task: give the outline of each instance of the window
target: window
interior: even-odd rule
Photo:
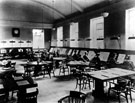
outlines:
[[[70,47],[78,47],[78,23],[71,23],[70,26]]]
[[[90,40],[91,38],[90,43],[90,48],[100,48],[101,49],[102,48],[103,50],[104,46],[104,18],[102,17],[98,17],[96,18],[90,19]]]
[[[63,27],[58,27],[57,30],[57,46],[63,46]]]
[[[135,21],[135,8],[131,8],[131,9],[126,10],[126,49],[129,50],[135,50],[135,46],[132,44],[135,44],[135,27],[134,29]]]
[[[33,48],[37,48],[35,49],[40,48],[45,48],[44,43],[44,38],[45,40],[44,35],[44,30],[40,29],[33,29]]]

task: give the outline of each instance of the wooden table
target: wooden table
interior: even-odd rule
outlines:
[[[34,82],[32,78],[28,77],[24,77],[20,76],[21,77],[9,77],[1,79],[3,86],[1,84],[0,88],[0,92],[2,92],[3,89],[4,93],[6,93],[6,98],[8,98],[10,90],[11,91],[12,91],[16,90],[14,91],[18,90],[24,93],[26,92],[27,88],[36,87],[38,87],[38,84],[35,82]],[[4,87],[4,89],[1,88]]]
[[[57,69],[59,67],[59,63],[62,61],[65,61],[66,59],[66,57],[53,57],[53,60],[56,66]]]
[[[84,71],[84,67],[88,67],[89,66],[89,62],[83,62],[83,61],[71,61],[67,63],[67,66],[70,66],[70,68],[72,68],[70,69],[70,73],[72,70],[76,70],[76,69],[80,71],[81,70],[81,71]],[[73,69],[71,70],[71,69]]]
[[[43,61],[38,63],[37,61],[32,61],[34,62],[29,62],[21,64],[22,66],[26,66],[26,65],[30,66],[34,66],[34,74],[35,76],[38,75],[38,74],[41,70],[42,66],[51,64],[53,62],[51,61]]]
[[[4,88],[5,88],[7,92],[17,90],[23,91],[24,89],[24,92],[27,88],[34,87],[32,86],[36,87],[39,85],[35,82],[34,81],[33,79],[29,77],[24,77],[20,76],[18,77],[12,77],[4,79],[3,78],[3,82]]]
[[[94,94],[97,96],[103,96],[104,94],[104,81],[112,80],[116,79],[120,77],[123,77],[135,74],[135,71],[127,70],[119,68],[110,68],[110,69],[95,71],[89,72],[89,74],[95,81],[95,89]]]

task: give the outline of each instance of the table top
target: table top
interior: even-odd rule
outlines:
[[[22,81],[18,81],[16,82],[18,86],[27,85],[29,85],[29,82],[26,80],[20,80]]]
[[[27,88],[26,91],[28,93],[32,93],[30,92],[36,91],[37,87],[33,87],[31,88]]]
[[[67,63],[67,65],[72,66],[89,66],[89,62],[77,61],[71,61]]]
[[[67,58],[65,57],[53,57],[53,60],[65,60]]]
[[[4,57],[0,57],[0,60],[7,59],[11,59],[13,57],[9,56],[2,56]]]
[[[34,62],[27,62],[20,65],[24,65],[22,66],[27,65],[29,65],[34,66],[39,65],[43,66],[41,65],[46,65],[52,63],[52,61],[45,61],[37,63],[39,62],[36,61],[32,61]]]
[[[34,87],[38,87],[38,84],[30,77],[24,77],[21,76],[17,77],[11,77],[4,79],[2,79],[2,83],[0,84],[3,84],[4,88],[5,89],[9,91],[14,90],[22,90],[22,91],[27,89],[28,88]],[[1,85],[0,87],[2,87]]]
[[[13,77],[15,81],[23,80],[23,77],[21,76],[16,76],[18,77]]]
[[[4,89],[4,88],[3,84],[0,84],[0,89]]]
[[[14,69],[10,67],[0,67],[0,74],[10,71],[14,71]]]
[[[135,71],[127,70],[119,68],[112,68],[108,69],[96,71],[89,72],[90,76],[93,78],[105,81],[108,80],[116,79],[117,78],[126,76],[133,75],[135,74]]]

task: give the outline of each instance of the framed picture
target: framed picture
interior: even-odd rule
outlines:
[[[12,36],[15,37],[20,37],[20,29],[18,28],[12,28]]]

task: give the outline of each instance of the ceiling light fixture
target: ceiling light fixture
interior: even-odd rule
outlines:
[[[103,12],[101,15],[105,18],[109,16],[109,13],[107,12]]]

